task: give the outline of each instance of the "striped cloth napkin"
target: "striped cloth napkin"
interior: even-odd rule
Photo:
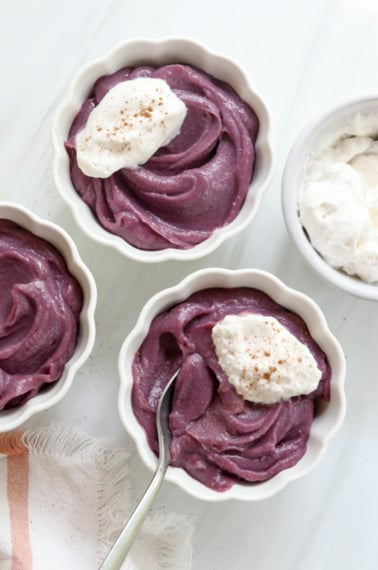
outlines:
[[[74,427],[56,425],[31,431],[12,432],[0,434],[0,570],[95,570],[99,567],[130,514],[130,487],[127,472],[128,455],[125,450],[112,448],[106,442],[94,440]],[[145,522],[141,532],[121,570],[189,570],[191,566],[191,538],[193,531],[192,525],[184,515],[166,514],[151,515]]]

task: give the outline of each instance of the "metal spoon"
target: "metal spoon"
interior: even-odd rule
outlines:
[[[169,416],[172,400],[174,382],[180,370],[177,370],[166,385],[160,397],[157,408],[156,415],[156,424],[158,437],[159,451],[159,458],[157,468],[155,474],[145,492],[115,543],[111,549],[101,567],[102,570],[119,570],[127,555],[157,495],[163,481],[170,459],[170,451],[171,433],[169,427]]]

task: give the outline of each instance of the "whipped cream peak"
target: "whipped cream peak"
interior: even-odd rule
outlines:
[[[308,347],[302,343],[285,327],[274,317],[251,313],[244,313],[236,315],[228,315],[214,325],[212,332],[212,337],[218,361],[229,382],[234,386],[238,394],[246,400],[262,404],[272,404],[291,397],[308,394],[315,390],[321,378],[322,373]]]
[[[171,89],[166,81],[158,78],[141,77],[120,82],[109,90],[89,115],[86,125],[76,136],[76,149],[78,166],[85,175],[98,178],[107,178],[122,168],[135,168],[144,163],[162,146],[166,145],[179,133],[187,111],[185,104]]]
[[[370,283],[378,282],[378,140],[378,114],[361,115],[357,113],[343,129],[334,134],[334,138],[325,140],[312,154],[307,164],[299,201],[300,220],[308,235],[311,243],[329,265]]]

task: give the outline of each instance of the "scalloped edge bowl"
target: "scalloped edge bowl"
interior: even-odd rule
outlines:
[[[148,300],[142,310],[134,328],[126,338],[120,350],[119,361],[120,386],[118,403],[120,416],[123,424],[135,443],[141,459],[150,470],[156,469],[157,461],[156,457],[149,447],[144,430],[138,422],[133,412],[131,401],[132,377],[132,363],[135,355],[147,334],[153,318],[163,311],[189,297],[193,292],[211,287],[237,287],[242,286],[253,287],[263,291],[280,304],[300,315],[305,321],[309,329],[310,333],[327,355],[332,369],[331,394],[331,401],[322,403],[320,411],[313,421],[306,453],[302,459],[294,466],[281,472],[269,480],[261,483],[237,483],[230,489],[224,492],[214,491],[191,477],[181,468],[168,467],[166,479],[176,484],[187,493],[199,499],[209,501],[223,501],[229,499],[252,501],[264,499],[276,494],[290,482],[303,476],[316,466],[325,452],[331,439],[340,427],[344,419],[346,404],[344,390],[345,368],[345,360],[343,352],[338,342],[329,329],[324,316],[319,307],[308,297],[302,293],[288,287],[273,275],[264,271],[252,269],[232,270],[211,268],[200,270],[191,274],[175,286],[161,291]]]
[[[194,260],[209,254],[229,238],[237,234],[249,224],[257,212],[263,194],[270,184],[273,174],[273,146],[271,130],[271,116],[263,99],[251,85],[246,74],[236,62],[222,55],[213,53],[197,42],[182,38],[166,38],[159,40],[137,39],[120,43],[102,58],[96,60],[79,70],[72,82],[65,97],[55,114],[52,127],[52,138],[54,150],[53,174],[57,189],[70,208],[78,224],[87,235],[99,243],[115,248],[118,252],[134,260],[144,262],[158,262],[168,260]],[[105,74],[109,74],[127,65],[135,66],[147,62],[153,65],[171,63],[188,63],[198,67],[233,86],[242,98],[251,105],[259,118],[260,126],[256,146],[256,162],[254,175],[245,201],[237,217],[228,225],[218,229],[205,241],[187,250],[170,248],[156,251],[147,251],[136,248],[121,238],[105,230],[96,220],[90,209],[80,197],[72,185],[69,172],[69,159],[64,147],[64,143],[73,120],[83,102],[90,92],[96,79]]]
[[[95,341],[95,321],[94,316],[97,299],[97,288],[93,277],[89,270],[83,262],[76,246],[69,234],[55,223],[43,219],[26,208],[9,202],[0,201],[0,218],[10,219],[34,234],[44,239],[56,247],[65,259],[69,271],[78,281],[83,291],[84,302],[80,317],[78,341],[74,353],[66,364],[62,376],[56,381],[21,406],[9,409],[0,410],[0,433],[14,429],[18,427],[32,416],[53,406],[62,399],[72,385],[75,375],[90,355]]]
[[[330,266],[312,246],[304,230],[299,218],[299,208],[298,204],[305,168],[309,155],[323,142],[331,137],[343,128],[352,114],[357,112],[366,113],[373,112],[378,113],[378,96],[370,94],[351,98],[345,102],[341,103],[312,121],[298,136],[289,152],[285,165],[282,178],[281,200],[283,215],[288,233],[294,245],[311,270],[328,284],[344,292],[368,301],[378,301],[378,284],[370,284],[358,279]]]

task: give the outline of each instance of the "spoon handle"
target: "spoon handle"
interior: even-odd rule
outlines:
[[[156,424],[158,437],[159,453],[159,457],[156,472],[140,501],[128,521],[106,558],[101,568],[103,570],[119,570],[131,547],[155,499],[162,484],[169,463],[170,453],[169,447],[171,439],[171,434],[169,428],[169,414],[171,403],[174,382],[179,372],[179,368],[167,383],[160,397],[157,408],[156,415]]]
[[[164,464],[160,464],[155,474],[140,501],[133,512],[128,522],[124,528],[110,551],[101,567],[102,570],[119,570],[125,559],[147,515],[162,484],[167,467]]]

